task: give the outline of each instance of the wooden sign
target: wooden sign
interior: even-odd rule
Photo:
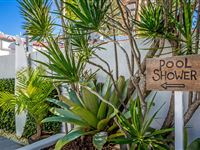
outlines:
[[[176,91],[200,91],[200,55],[192,55],[188,56],[180,56],[164,58],[157,58],[147,59],[146,64],[146,84],[147,90],[155,90]]]

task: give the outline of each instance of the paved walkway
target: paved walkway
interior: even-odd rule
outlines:
[[[14,150],[21,147],[23,146],[21,145],[6,138],[0,136],[0,150]]]

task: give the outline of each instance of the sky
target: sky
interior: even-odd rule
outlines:
[[[20,35],[21,32],[23,34],[22,24],[23,20],[20,14],[19,8],[18,8],[19,6],[16,0],[0,0],[0,31],[6,33],[4,34],[15,35]]]

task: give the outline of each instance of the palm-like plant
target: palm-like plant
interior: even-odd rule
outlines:
[[[194,53],[193,48],[193,44],[194,44],[192,40],[193,40],[193,36],[195,32],[193,31],[192,26],[192,20],[194,12],[194,8],[193,10],[191,0],[187,1],[188,0],[184,0],[179,4],[182,5],[182,15],[181,12],[179,15],[183,17],[178,22],[177,18],[176,18],[171,15],[170,16],[171,22],[175,25],[175,29],[181,34],[181,41],[182,41],[184,45],[183,46],[183,51],[180,52],[180,54],[192,54]]]
[[[108,10],[111,4],[109,0],[76,0],[72,3],[66,2],[64,0],[64,4],[65,2],[67,8],[76,16],[76,19],[71,19],[68,17],[64,15],[63,17],[64,17],[72,21],[76,26],[76,27],[88,30],[98,31],[102,24]]]
[[[148,119],[148,114],[153,104],[153,100],[152,100],[144,117],[143,118],[142,110],[142,106],[139,99],[138,97],[136,100],[132,100],[130,106],[129,105],[130,119],[128,116],[128,120],[125,115],[121,114],[122,115],[117,115],[118,121],[121,126],[123,131],[126,136],[127,137],[123,137],[110,140],[115,143],[124,144],[129,144],[131,145],[131,149],[140,150],[145,150],[152,149],[161,150],[159,149],[167,150],[169,149],[167,145],[167,140],[164,139],[163,136],[166,133],[172,131],[172,129],[159,129],[159,130],[151,128],[151,125],[153,121],[162,107],[156,111],[153,115],[153,116]]]
[[[45,70],[40,67],[39,67],[34,70],[28,69],[24,69],[19,72],[18,73],[17,79],[18,79],[16,90],[16,95],[8,93],[9,92],[1,92],[0,95],[0,106],[4,111],[8,111],[9,110],[14,111],[16,108],[16,112],[19,113],[23,111],[28,111],[28,112],[34,119],[36,123],[37,127],[37,133],[31,138],[36,139],[40,138],[42,130],[41,125],[42,127],[42,125],[41,121],[47,116],[49,108],[50,108],[49,104],[46,102],[46,98],[47,98],[54,88],[52,83],[51,80],[47,79],[43,77],[40,77],[40,75],[45,75]]]
[[[50,12],[51,4],[49,0],[24,0],[22,1],[18,0],[19,3],[21,8],[21,13],[24,17],[25,22],[24,23],[23,27],[26,31],[26,34],[32,36],[32,40],[42,40],[48,37],[52,34],[53,30],[53,26],[54,22],[50,14]]]
[[[127,85],[125,81],[124,77],[120,77],[117,82],[117,86],[120,92],[120,95],[117,94],[116,90],[112,89],[112,85],[109,79],[103,86],[96,86],[92,81],[88,86],[90,87],[84,86],[81,89],[80,94],[78,94],[72,90],[69,91],[69,97],[60,97],[61,101],[53,99],[49,99],[48,101],[52,102],[61,108],[52,108],[51,111],[57,116],[46,118],[43,122],[55,121],[71,123],[77,126],[62,139],[56,144],[56,149],[61,149],[64,145],[81,136],[86,135],[94,135],[102,131],[107,132],[109,137],[114,137],[122,134],[115,134],[117,130],[117,126],[113,123],[113,118],[117,112],[116,108],[119,108],[120,104],[120,99],[124,99],[127,91]]]
[[[134,22],[138,31],[139,35],[151,40],[160,38],[161,39],[165,39],[170,41],[175,41],[178,43],[179,47],[177,54],[179,55],[184,54],[193,54],[194,52],[194,44],[193,40],[195,32],[192,28],[192,21],[194,10],[192,7],[192,2],[190,1],[184,0],[178,3],[177,2],[177,6],[174,6],[175,12],[173,11],[166,11],[165,4],[156,3],[152,3],[150,2],[145,7],[145,5],[141,7],[141,11],[139,15],[140,20],[134,20]]]
[[[164,26],[164,21],[163,10],[162,6],[153,4],[150,1],[149,5],[141,7],[141,11],[139,13],[140,20],[133,20],[136,25],[138,31],[138,35],[142,37],[144,37],[150,39],[154,39],[160,37],[166,36],[166,30]]]
[[[82,62],[82,57],[80,57],[76,59],[74,55],[76,54],[72,53],[65,55],[63,51],[61,49],[59,45],[58,38],[57,40],[53,38],[48,38],[47,41],[48,45],[43,44],[43,46],[48,50],[46,51],[38,50],[38,51],[49,59],[50,63],[46,63],[38,60],[34,60],[37,62],[47,67],[51,72],[49,72],[51,76],[47,76],[53,78],[59,81],[70,83],[76,83],[80,81],[81,80],[81,76],[84,70],[85,64],[83,60]]]

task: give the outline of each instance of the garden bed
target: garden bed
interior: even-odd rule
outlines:
[[[92,141],[92,137],[90,136],[86,136],[83,138],[79,138],[75,140],[70,143],[65,145],[62,149],[63,150],[96,150],[96,149],[93,145]],[[105,150],[120,150],[120,147],[118,145],[114,145],[111,144],[107,145],[102,149]],[[51,146],[53,147],[49,147],[48,149],[42,149],[45,150],[54,150],[54,146]]]

